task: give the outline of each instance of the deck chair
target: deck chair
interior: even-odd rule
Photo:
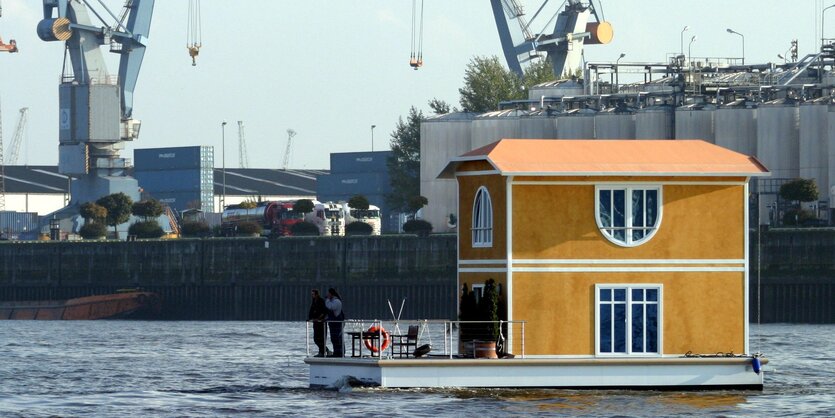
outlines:
[[[419,326],[415,325],[408,326],[407,334],[391,335],[392,341],[392,355],[400,358],[413,356],[414,351],[417,347],[418,340]]]

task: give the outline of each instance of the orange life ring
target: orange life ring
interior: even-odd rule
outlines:
[[[371,326],[365,333],[372,334],[381,334],[382,338],[383,339],[379,349],[372,339],[368,338],[364,339],[364,343],[367,348],[373,353],[384,350],[390,346],[391,340],[389,333],[385,329],[381,327],[375,326]]]

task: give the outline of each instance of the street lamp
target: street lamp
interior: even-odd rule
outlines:
[[[682,30],[680,34],[680,54],[683,55],[683,36],[684,32],[689,30],[689,26],[685,26]]]
[[[374,149],[374,130],[376,127],[376,125],[371,125],[371,150],[373,153]]]
[[[689,65],[687,66],[692,67],[692,60],[691,56],[692,44],[696,41],[697,37],[695,34],[691,39],[688,45],[688,54],[687,54]]]
[[[615,77],[616,75],[615,83],[617,91],[619,91],[619,63],[620,59],[624,58],[626,54],[625,53],[621,53],[619,57],[616,61],[615,70]]]
[[[823,9],[822,8],[821,17],[821,44],[823,47],[826,37],[825,39],[824,33],[825,25],[824,27],[825,19],[825,11],[829,9],[835,7],[835,4],[833,4],[829,6]]]
[[[221,211],[225,210],[226,181],[225,162],[225,126],[228,124],[224,120],[221,125],[222,127],[222,193],[220,203]]]
[[[745,42],[744,35],[729,28],[725,30],[731,34],[735,34],[740,36],[742,39],[742,65],[744,65],[745,61]]]

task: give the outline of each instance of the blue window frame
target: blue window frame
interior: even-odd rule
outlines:
[[[472,247],[492,247],[493,218],[492,205],[490,195],[486,188],[482,186],[478,190],[474,198],[472,220]]]
[[[596,335],[597,344],[596,351],[598,355],[637,355],[660,354],[661,328],[661,299],[662,287],[658,285],[596,285],[597,330]]]
[[[622,246],[636,246],[649,240],[658,228],[661,218],[661,186],[606,186],[602,185],[596,187],[596,211],[595,215],[598,227],[604,236],[612,242]]]

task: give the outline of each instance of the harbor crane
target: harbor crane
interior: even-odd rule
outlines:
[[[248,168],[248,157],[247,153],[243,121],[237,121],[238,127],[239,149],[239,168]]]
[[[291,150],[292,140],[294,136],[298,133],[292,129],[287,129],[288,138],[283,161],[282,166],[282,170],[287,170],[289,165]]]
[[[6,52],[13,53],[18,52],[17,44],[14,39],[10,39],[9,43],[7,44],[3,42],[2,37],[0,37],[0,52]],[[0,2],[0,17],[2,17],[2,2]]]
[[[4,163],[7,165],[13,165],[17,164],[20,149],[24,138],[28,120],[28,108],[24,107],[19,110],[20,116],[9,147],[9,157]]]
[[[510,69],[521,77],[523,73],[523,65],[535,59],[541,59],[543,52],[551,63],[555,77],[559,79],[581,67],[583,55],[583,45],[609,43],[613,37],[612,25],[604,20],[593,0],[566,0],[564,9],[550,17],[542,32],[538,33],[533,32],[531,26],[547,4],[548,0],[544,1],[533,16],[528,20],[524,10],[517,0],[491,0],[491,5],[505,58]],[[548,29],[553,22],[553,29]]]
[[[138,139],[140,122],[132,117],[134,93],[147,42],[155,0],[126,0],[118,17],[101,1],[96,2],[61,0],[43,0],[43,19],[37,24],[37,35],[45,42],[64,42],[64,61],[59,93],[59,172],[72,177],[70,188],[72,199],[68,207],[55,212],[59,219],[75,218],[81,204],[121,191],[137,202],[140,197],[138,182],[126,173],[128,162],[119,156],[125,142]],[[119,55],[118,78],[109,75],[100,46],[108,46],[110,52]]]

